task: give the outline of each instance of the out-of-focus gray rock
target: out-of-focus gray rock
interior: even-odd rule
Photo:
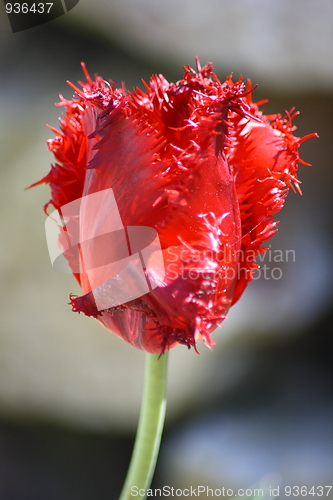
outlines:
[[[328,486],[322,490],[320,486],[331,485],[333,470],[333,429],[331,423],[333,415],[333,408],[323,373],[319,373],[318,367],[304,367],[294,358],[291,364],[285,362],[279,378],[274,374],[280,367],[276,359],[267,359],[266,363],[271,366],[266,372],[265,384],[266,402],[264,406],[258,404],[261,391],[257,384],[248,383],[247,388],[251,397],[244,401],[244,394],[241,408],[225,399],[221,405],[227,406],[198,418],[187,420],[185,425],[169,436],[164,449],[164,476],[166,484],[172,484],[175,488],[186,488],[207,485],[213,489],[233,489],[235,497],[268,498],[277,497],[285,500],[303,486],[303,496],[311,497],[311,491],[317,493],[323,491],[326,498],[333,500],[333,487]],[[251,496],[251,488],[261,489],[264,491]],[[202,491],[202,498],[209,499],[213,494]],[[279,488],[279,495],[272,495],[273,488]],[[233,496],[227,493],[214,496]],[[239,488],[245,490],[237,495]]]
[[[81,22],[83,26],[101,33],[137,55],[142,60],[152,60],[161,63],[193,64],[194,55],[198,55],[203,63],[211,60],[216,68],[245,74],[257,81],[271,86],[280,91],[288,89],[293,92],[301,90],[332,89],[333,79],[333,3],[329,0],[234,0],[170,0],[166,2],[159,0],[120,0],[92,2],[81,0],[77,7],[68,14],[67,22]]]

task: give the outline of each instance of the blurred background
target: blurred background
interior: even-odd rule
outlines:
[[[85,61],[91,74],[95,73],[131,88],[154,73],[162,73],[171,82],[182,78],[182,65],[193,64],[197,54],[203,64],[211,60],[221,80],[233,71],[236,78],[241,74],[259,86],[255,93],[256,100],[270,99],[264,107],[266,113],[284,112],[294,106],[302,113],[296,120],[298,137],[316,131],[321,137],[302,144],[301,157],[314,166],[300,166],[303,197],[291,192],[279,217],[280,225],[263,262],[267,267],[266,279],[258,274],[221,328],[214,333],[215,346],[212,352],[199,344],[200,355],[181,346],[171,351],[166,427],[153,487],[186,488],[200,484],[215,488],[245,488],[261,485],[280,486],[282,499],[284,485],[315,486],[332,484],[333,471],[332,330],[332,229],[333,3],[329,0],[167,0],[81,0],[70,12],[47,24],[12,34],[2,2],[0,6],[0,100],[0,191],[0,292],[0,500],[112,500],[118,497],[130,457],[139,410],[143,378],[144,353],[129,346],[91,319],[72,313],[67,303],[69,293],[80,293],[73,277],[55,272],[50,265],[45,239],[43,206],[50,198],[46,185],[24,192],[24,188],[47,174],[53,159],[44,142],[53,135],[44,123],[57,127],[60,109],[53,106],[60,93],[71,99],[72,91],[65,82],[83,79],[79,62]]]

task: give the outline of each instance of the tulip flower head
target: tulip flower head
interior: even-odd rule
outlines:
[[[278,229],[273,217],[282,207],[289,188],[300,191],[297,175],[298,147],[314,133],[300,139],[293,135],[294,110],[284,116],[265,116],[252,101],[251,83],[244,84],[241,78],[234,83],[230,75],[223,84],[216,76],[210,63],[202,68],[197,60],[197,71],[188,66],[181,81],[171,84],[161,75],[152,75],[149,85],[144,82],[144,91],[138,88],[129,93],[96,75],[94,81],[82,64],[87,81],[80,83],[82,90],[72,86],[76,93],[70,101],[62,98],[59,105],[66,109],[60,120],[60,130],[47,146],[57,160],[49,173],[36,184],[46,183],[50,185],[52,197],[45,209],[52,205],[59,215],[63,229],[59,237],[59,244],[71,270],[82,288],[82,296],[70,296],[71,309],[94,317],[108,329],[134,346],[152,353],[162,353],[178,344],[195,347],[199,338],[212,347],[211,334],[224,320],[229,309],[241,296],[257,267],[255,257],[266,250],[262,246]]]

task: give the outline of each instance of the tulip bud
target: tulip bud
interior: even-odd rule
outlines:
[[[213,345],[210,333],[223,322],[231,305],[238,300],[257,267],[255,257],[266,250],[262,246],[277,230],[273,215],[281,209],[290,187],[300,191],[297,176],[298,146],[314,133],[302,139],[294,138],[292,121],[296,114],[293,110],[285,116],[265,116],[252,101],[251,82],[245,87],[241,77],[235,84],[230,76],[222,84],[209,64],[202,68],[197,60],[197,72],[187,66],[183,79],[175,84],[167,82],[162,75],[153,75],[145,90],[137,89],[127,93],[97,76],[94,82],[83,65],[87,83],[81,83],[83,91],[74,87],[76,94],[70,102],[62,98],[59,106],[66,108],[55,138],[47,142],[57,161],[48,175],[35,184],[48,183],[53,197],[45,208],[52,204],[58,217],[60,250],[82,289],[84,295],[69,297],[73,310],[97,318],[105,327],[136,347],[152,353],[163,353],[179,343],[195,347],[200,337],[209,347]]]

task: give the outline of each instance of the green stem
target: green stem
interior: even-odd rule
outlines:
[[[158,455],[164,422],[166,406],[166,399],[165,395],[167,372],[168,353],[164,353],[163,355],[146,353],[146,362],[144,388],[137,432],[132,456],[126,479],[119,500],[129,500],[135,496],[137,498],[146,498],[146,494],[142,495],[138,494],[139,490],[147,490],[151,483]],[[132,490],[134,493],[132,497]]]

